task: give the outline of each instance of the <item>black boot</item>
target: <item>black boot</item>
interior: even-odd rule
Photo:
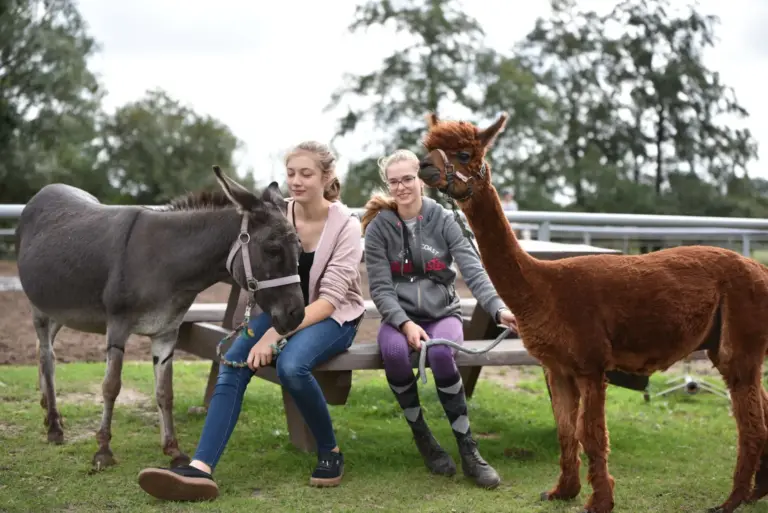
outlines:
[[[477,444],[470,435],[457,439],[461,459],[462,467],[465,476],[472,478],[478,486],[486,488],[496,488],[500,483],[500,477],[493,467],[490,466],[481,456],[477,448]]]
[[[402,409],[407,422],[412,431],[415,443],[428,469],[433,473],[450,476],[454,475],[456,471],[456,466],[452,458],[439,444],[433,436],[423,417],[418,394],[417,382],[415,377],[408,383],[401,385],[390,382],[389,385]]]
[[[462,468],[465,475],[474,479],[477,485],[486,488],[494,488],[501,482],[498,473],[480,456],[476,443],[472,437],[468,416],[465,393],[461,377],[457,370],[456,375],[449,379],[439,381],[435,380],[438,396],[443,407],[457,441],[462,462]]]
[[[457,468],[451,456],[441,447],[428,428],[425,433],[418,433],[414,432],[414,440],[427,468],[434,474],[449,476],[453,476],[456,472]]]

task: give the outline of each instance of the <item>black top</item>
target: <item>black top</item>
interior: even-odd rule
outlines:
[[[309,274],[314,260],[315,252],[308,252],[304,251],[302,246],[302,250],[299,256],[298,268],[298,272],[300,279],[300,283],[304,299],[305,305],[309,305]],[[292,205],[293,226],[296,228],[295,217],[295,201]]]

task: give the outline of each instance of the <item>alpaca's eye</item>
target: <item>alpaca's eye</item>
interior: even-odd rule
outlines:
[[[456,155],[459,161],[463,164],[465,164],[469,162],[471,158],[471,154],[469,152],[461,151],[456,154]]]

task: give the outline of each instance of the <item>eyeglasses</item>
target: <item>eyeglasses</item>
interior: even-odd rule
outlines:
[[[409,175],[404,177],[399,180],[393,179],[387,180],[390,189],[397,189],[398,185],[402,184],[406,187],[410,187],[415,181],[416,177],[412,175]]]

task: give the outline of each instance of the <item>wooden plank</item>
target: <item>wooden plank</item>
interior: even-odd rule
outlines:
[[[193,303],[183,318],[183,323],[206,322],[222,322],[226,313],[227,303]]]
[[[182,326],[177,348],[205,359],[217,360],[216,347],[220,340],[230,332],[226,329],[211,323],[187,323]],[[529,356],[520,339],[503,340],[492,352],[476,355],[459,352],[456,357],[457,365],[461,366],[482,365],[537,365],[536,360]],[[375,369],[382,369],[383,365],[377,343],[354,343],[347,351],[316,367],[320,371],[337,371]],[[486,340],[465,341],[464,346],[473,349],[485,347],[492,341]],[[418,366],[418,354],[414,352],[410,355],[413,368]],[[224,349],[228,347],[229,341]]]
[[[538,259],[547,260],[551,260],[576,256],[602,254],[621,253],[620,250],[595,246],[584,244],[562,243],[532,239],[518,239],[518,242],[523,249],[532,256]],[[361,260],[364,261],[365,239],[361,237],[361,243],[363,250],[363,256]],[[477,248],[476,240],[472,239],[472,240]]]
[[[456,356],[457,366],[500,366],[539,365],[538,361],[528,354],[520,338],[510,338],[502,341],[491,351],[483,354],[470,354],[459,352]],[[383,366],[377,343],[354,343],[347,351],[316,367],[316,371],[337,371],[383,369]],[[228,332],[224,328],[210,323],[192,323],[182,326],[185,336],[181,337],[177,347],[205,359],[216,359],[215,345]],[[464,347],[476,350],[487,346],[492,340],[469,340],[464,342]],[[692,359],[707,359],[705,351],[697,351],[692,354]],[[414,352],[411,355],[411,363],[414,369],[418,366],[418,354]],[[189,340],[197,340],[197,344],[189,344]],[[194,353],[193,348],[203,349]]]
[[[227,303],[194,303],[188,311],[183,320],[184,323],[207,322],[222,322],[224,318],[227,308]],[[463,316],[471,316],[476,306],[476,300],[473,298],[461,298],[460,302]],[[238,298],[237,308],[235,310],[233,320],[235,325],[241,321],[244,313],[245,303],[245,294],[240,294]],[[371,299],[364,302],[366,307],[365,318],[377,319],[382,318]],[[252,315],[258,315],[259,311],[257,306],[252,313]]]

